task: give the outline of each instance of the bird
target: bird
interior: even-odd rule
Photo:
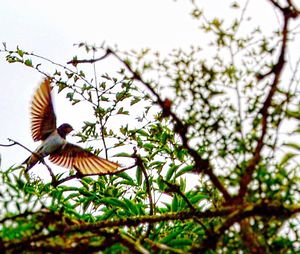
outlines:
[[[56,124],[56,116],[53,107],[51,92],[51,78],[45,78],[36,90],[33,97],[31,105],[31,133],[34,141],[41,141],[41,143],[31,155],[22,163],[26,165],[25,173],[26,172],[39,162],[41,162],[45,157],[49,156],[49,160],[55,164],[67,168],[76,170],[78,174],[85,175],[100,175],[115,172],[120,166],[119,164],[99,157],[77,145],[70,143],[66,140],[66,136],[74,129],[70,124],[66,123],[61,124],[57,129]]]

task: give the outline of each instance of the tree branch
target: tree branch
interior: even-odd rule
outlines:
[[[248,186],[252,179],[253,173],[261,158],[261,152],[264,145],[264,138],[267,132],[267,122],[269,114],[268,111],[271,105],[272,99],[277,89],[278,84],[285,64],[285,59],[288,37],[288,25],[291,18],[297,18],[293,9],[280,7],[276,2],[270,0],[274,5],[280,9],[284,17],[284,22],[282,30],[282,43],[279,57],[277,62],[274,66],[269,72],[262,76],[263,78],[271,74],[275,75],[274,76],[270,90],[264,102],[262,107],[259,112],[261,115],[261,134],[259,138],[252,158],[249,162],[244,174],[241,178],[240,183],[240,187],[239,192],[235,200],[238,202],[244,197],[247,191]]]
[[[137,152],[135,148],[134,151],[133,158],[137,159],[136,160],[136,165],[141,169],[143,174],[145,178],[146,187],[146,191],[148,196],[149,202],[150,210],[149,214],[152,215],[154,214],[154,209],[155,207],[153,201],[150,184],[148,175],[143,163],[142,158],[135,152]],[[150,232],[153,228],[153,225],[151,224],[149,224],[149,226],[145,235],[144,238],[146,238],[149,236]]]
[[[236,208],[232,213],[227,216],[225,222],[220,225],[217,229],[213,231],[211,235],[207,236],[207,238],[203,242],[204,244],[193,249],[193,253],[201,253],[205,251],[203,250],[215,249],[220,238],[224,235],[225,231],[229,229],[233,224],[237,222],[241,222],[243,219],[255,216],[269,217],[274,216],[284,217],[288,218],[293,215],[300,212],[300,206],[296,207],[292,206],[290,210],[287,206],[270,203],[266,200],[256,205],[252,204],[243,205],[239,208]]]
[[[115,220],[108,220],[89,223],[79,223],[70,226],[66,226],[63,230],[60,225],[59,229],[50,232],[46,234],[44,232],[40,234],[26,237],[20,240],[8,241],[3,242],[4,250],[9,250],[21,245],[26,246],[33,242],[43,241],[43,240],[58,236],[68,235],[74,233],[95,232],[93,231],[101,230],[106,228],[110,229],[116,227],[128,226],[126,227],[137,226],[146,223],[154,223],[166,221],[187,220],[195,218],[193,217],[201,218],[205,218],[228,217],[224,224],[217,229],[214,234],[209,236],[207,242],[204,247],[206,248],[214,248],[216,245],[218,240],[226,230],[230,228],[235,222],[239,222],[247,217],[256,216],[260,216],[267,217],[274,216],[290,218],[292,216],[300,212],[300,206],[290,206],[278,205],[278,203],[269,203],[268,200],[260,203],[244,205],[238,208],[236,206],[228,207],[218,210],[213,211],[209,210],[203,212],[198,210],[192,212],[191,210],[173,213],[168,213],[157,215],[134,216]],[[203,247],[199,246],[198,249]]]
[[[12,139],[8,138],[8,141],[11,142],[12,142],[12,144],[4,145],[5,144],[0,144],[0,146],[7,147],[13,146],[16,145],[20,146],[32,154],[33,154],[39,157],[41,163],[46,167],[50,174],[52,179],[52,183],[56,183],[57,181],[55,176],[52,170],[49,165],[48,166],[44,159],[44,158],[38,155],[37,153],[33,152],[29,149],[20,143]],[[26,171],[25,172],[26,174]]]
[[[172,248],[164,244],[157,242],[155,242],[151,240],[148,238],[144,240],[146,241],[144,242],[146,242],[151,245],[154,252],[158,250],[156,249],[159,249],[165,252],[172,253],[180,254],[184,254],[188,253],[184,251],[179,249]]]
[[[165,191],[169,193],[170,192],[177,193],[185,202],[191,211],[196,211],[196,209],[190,201],[186,196],[180,189],[180,188],[177,184],[171,183],[167,181],[166,181],[163,179],[160,180],[167,185],[169,189]]]

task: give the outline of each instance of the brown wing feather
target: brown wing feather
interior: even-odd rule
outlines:
[[[107,160],[99,157],[91,153],[76,145],[70,144],[72,143],[67,143],[62,150],[59,151],[50,155],[49,160],[57,165],[62,166],[68,168],[73,168],[80,172],[81,174],[86,175],[98,175],[110,173],[116,171],[120,165],[116,163]]]
[[[45,140],[51,132],[52,133],[56,128],[56,117],[53,108],[51,93],[50,79],[45,79],[40,85],[36,91],[33,98],[32,102],[31,111],[31,126],[32,136],[34,141]]]

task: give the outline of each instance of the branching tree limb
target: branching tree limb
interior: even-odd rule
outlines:
[[[108,229],[125,226],[130,227],[146,223],[155,223],[165,221],[186,220],[193,219],[193,217],[202,218],[206,218],[227,217],[226,221],[218,229],[216,234],[210,237],[206,245],[200,248],[213,249],[216,245],[219,238],[223,235],[224,231],[230,228],[235,222],[239,222],[246,218],[253,216],[278,216],[284,218],[288,218],[300,212],[300,206],[286,206],[266,201],[255,204],[243,205],[239,208],[233,207],[228,207],[213,211],[209,210],[203,212],[198,210],[194,211],[189,210],[175,213],[166,213],[158,215],[150,215],[129,217],[115,220],[108,220],[91,223],[83,223],[66,226],[62,231],[62,228],[50,232],[46,234],[43,232],[42,234],[26,237],[20,240],[16,240],[12,242],[4,243],[5,251],[21,245],[26,246],[32,242],[42,241],[60,235],[68,235],[74,233],[95,232],[102,229]]]
[[[273,80],[268,94],[259,113],[261,114],[261,134],[259,138],[252,158],[249,162],[244,174],[241,178],[240,183],[240,187],[238,195],[236,200],[238,201],[244,197],[247,191],[247,188],[252,179],[253,173],[261,158],[261,152],[264,145],[264,139],[267,132],[267,125],[269,113],[268,112],[272,102],[272,99],[277,89],[283,69],[285,63],[285,59],[287,47],[288,35],[288,29],[289,21],[294,18],[298,17],[299,13],[294,10],[291,5],[286,8],[280,7],[278,3],[274,1],[270,1],[281,11],[284,18],[284,22],[282,30],[282,41],[280,53],[279,57],[276,64],[274,66],[269,72],[262,76],[263,78],[269,75],[273,74]]]

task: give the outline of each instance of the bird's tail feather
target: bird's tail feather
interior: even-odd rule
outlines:
[[[22,164],[26,164],[26,167],[25,172],[29,172],[27,171],[30,170],[39,160],[39,156],[38,156],[34,154],[33,154],[27,158]]]

